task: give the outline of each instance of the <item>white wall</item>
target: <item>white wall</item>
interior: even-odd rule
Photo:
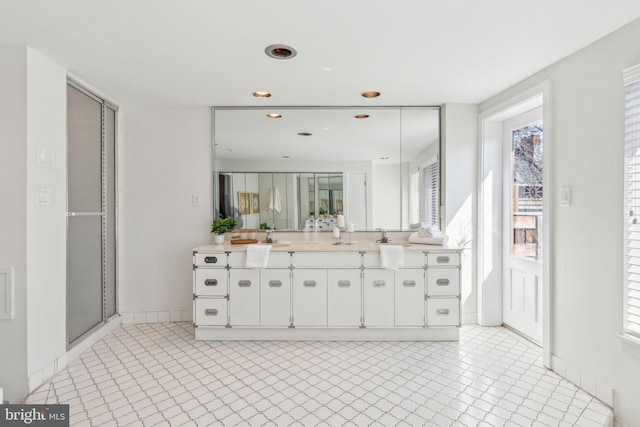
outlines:
[[[27,392],[27,271],[26,246],[27,218],[27,177],[26,173],[27,157],[26,141],[27,133],[27,53],[25,48],[13,47],[0,45],[0,122],[1,135],[0,150],[0,198],[2,202],[0,228],[0,266],[13,267],[14,287],[14,308],[15,318],[10,320],[0,320],[0,335],[2,344],[0,348],[0,385],[4,390],[4,400],[15,401],[23,398]]]
[[[477,117],[478,111],[476,105],[460,104],[445,104],[441,110],[443,146],[441,156],[443,200],[445,212],[443,230],[449,238],[449,245],[466,248],[462,253],[461,264],[461,281],[462,319],[463,323],[476,323],[477,305],[475,275],[475,246],[476,200]]]
[[[551,81],[552,159],[553,188],[545,189],[545,196],[551,198],[552,241],[548,248],[551,252],[552,353],[586,378],[592,378],[613,386],[615,415],[628,426],[637,426],[640,419],[640,358],[622,350],[617,335],[622,328],[623,250],[623,186],[624,96],[621,77],[622,70],[640,62],[640,19],[630,24],[483,103],[479,110],[484,111],[546,80]],[[572,185],[572,206],[559,208],[559,186]]]
[[[120,145],[122,178],[120,184],[121,207],[120,211],[121,291],[122,298],[121,309],[124,314],[151,312],[146,320],[168,320],[165,313],[183,310],[184,320],[191,320],[189,312],[192,306],[192,248],[210,241],[210,226],[212,218],[212,177],[210,109],[206,107],[146,108],[120,108]],[[201,195],[201,207],[192,207],[192,194]]]
[[[27,49],[27,211],[27,249],[28,375],[33,376],[31,388],[38,385],[53,374],[57,368],[55,359],[66,352],[66,136],[66,70],[31,49]],[[39,187],[50,190],[50,205],[45,207],[35,205],[36,191]],[[46,150],[44,165],[37,165],[37,149]]]

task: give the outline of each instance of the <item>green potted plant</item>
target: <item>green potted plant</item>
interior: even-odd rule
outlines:
[[[211,225],[211,231],[214,235],[214,243],[219,244],[224,244],[224,234],[229,231],[233,229],[237,224],[236,220],[232,217],[227,217],[225,218],[219,218],[213,221]]]

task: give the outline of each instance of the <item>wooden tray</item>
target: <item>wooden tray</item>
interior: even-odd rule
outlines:
[[[256,239],[233,239],[229,241],[232,243],[230,244],[254,244],[258,243],[258,240]]]

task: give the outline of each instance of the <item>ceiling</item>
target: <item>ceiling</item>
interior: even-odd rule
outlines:
[[[511,0],[410,0],[393,2],[378,0],[271,1],[155,0],[0,0],[0,43],[27,45],[69,70],[72,75],[96,88],[99,93],[120,106],[194,105],[199,106],[286,106],[325,105],[342,106],[439,105],[446,102],[473,103],[480,102],[640,16],[640,0],[538,0],[534,2]],[[279,42],[295,47],[299,54],[291,60],[274,60],[264,55],[265,46]],[[380,98],[366,99],[359,95],[368,89],[382,92]],[[252,97],[253,91],[269,91],[274,95],[266,100]]]

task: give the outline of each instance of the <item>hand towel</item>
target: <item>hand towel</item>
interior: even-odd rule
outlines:
[[[430,237],[423,237],[418,234],[420,233],[412,233],[408,239],[409,242],[419,244],[424,244],[439,245],[443,246],[447,244],[448,240],[448,236]]]
[[[381,267],[388,269],[396,270],[403,266],[403,254],[404,250],[401,245],[385,245],[387,244],[379,246],[380,253]]]
[[[280,214],[282,208],[281,205],[281,198],[279,190],[277,187],[272,187],[270,191],[270,197],[269,210],[271,211],[275,211]]]
[[[271,247],[270,245],[262,245],[252,244],[247,246],[247,250],[245,266],[247,268],[266,268],[268,263],[269,254]]]

